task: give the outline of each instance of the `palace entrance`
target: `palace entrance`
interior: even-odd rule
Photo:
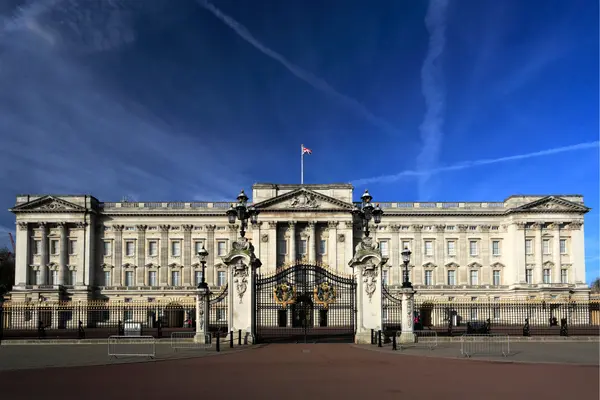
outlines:
[[[256,343],[290,342],[353,342],[355,331],[356,299],[356,282],[354,277],[338,275],[318,265],[298,264],[278,271],[274,274],[266,275],[257,274],[254,293],[255,297],[256,327]]]

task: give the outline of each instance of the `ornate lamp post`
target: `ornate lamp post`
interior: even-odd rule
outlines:
[[[362,203],[360,207],[355,205],[353,211],[352,209],[352,214],[360,219],[363,224],[365,237],[369,237],[369,222],[372,218],[375,224],[380,224],[383,212],[378,204],[374,207],[371,202],[372,201],[372,197],[366,189],[364,193],[361,197]]]
[[[411,251],[407,248],[405,248],[401,253],[404,265],[403,278],[403,282],[402,287],[405,288],[412,288],[412,284],[409,280],[409,275],[408,266],[410,261]]]
[[[237,204],[231,204],[231,206],[226,213],[228,220],[230,224],[234,224],[237,218],[241,222],[240,229],[240,235],[243,239],[245,236],[245,230],[247,227],[248,218],[253,225],[257,223],[257,219],[259,212],[254,206],[247,206],[248,197],[242,189],[240,193],[237,197]]]
[[[198,285],[198,289],[208,289],[208,285],[205,280],[205,269],[208,255],[209,255],[208,251],[205,248],[203,243],[202,247],[198,253],[198,257],[201,264],[202,270],[201,282]]]

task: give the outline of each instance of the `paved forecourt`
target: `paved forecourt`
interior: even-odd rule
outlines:
[[[40,398],[52,393],[60,394],[61,399],[80,399],[83,392],[89,400],[112,398],[139,398],[152,399],[226,396],[228,398],[283,398],[287,400],[313,398],[358,398],[397,399],[401,396],[424,398],[465,399],[479,394],[487,399],[502,399],[561,398],[575,394],[582,398],[598,398],[599,370],[598,366],[584,366],[549,364],[509,364],[445,358],[413,357],[401,357],[379,351],[366,351],[351,345],[337,344],[290,344],[261,346],[220,357],[208,357],[157,362],[66,368],[18,370],[0,372],[0,378],[3,394],[12,399]],[[68,385],[65,386],[64,376],[68,376]]]

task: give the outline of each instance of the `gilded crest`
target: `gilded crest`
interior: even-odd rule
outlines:
[[[276,303],[281,305],[283,309],[286,308],[288,304],[292,304],[296,302],[296,291],[294,287],[285,282],[277,285],[274,289],[274,298]]]
[[[314,289],[314,299],[317,304],[322,304],[326,310],[328,306],[336,301],[336,289],[327,282],[323,282]]]

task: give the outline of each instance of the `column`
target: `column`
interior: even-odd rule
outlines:
[[[138,286],[145,286],[145,284],[147,273],[145,266],[145,243],[145,237],[147,226],[145,225],[137,225],[136,229],[138,233],[137,240],[137,271],[135,279]]]
[[[469,279],[469,273],[467,265],[468,261],[469,247],[466,232],[468,228],[466,225],[458,225],[459,233],[459,238],[458,242],[456,246],[456,250],[458,253],[458,263],[460,267],[458,271],[457,284],[470,284]]]
[[[47,230],[47,226],[46,222],[39,222],[39,228],[41,232],[40,253],[41,253],[40,262],[40,282],[37,282],[38,285],[46,285],[48,282],[48,268],[49,258],[48,245]]]
[[[182,282],[183,286],[193,286],[192,270],[191,266],[192,254],[191,255],[192,250],[191,235],[193,229],[193,225],[183,225],[182,228],[184,232],[183,251],[183,261]]]
[[[543,266],[542,268],[543,260],[543,254],[542,233],[543,223],[538,222],[538,223],[533,224],[533,226],[535,237],[534,243],[535,249],[535,260],[534,280],[533,284],[539,284],[543,282]]]
[[[83,281],[86,286],[94,285],[94,280],[96,264],[95,252],[96,230],[95,215],[89,215],[89,221],[84,229],[85,230],[86,246],[86,250],[84,260],[84,279]]]
[[[490,265],[492,264],[490,257],[490,250],[491,244],[489,231],[491,227],[490,225],[482,225],[481,228],[482,232],[483,232],[479,250],[481,254],[480,255],[481,262],[482,266],[479,279],[479,284],[493,284],[492,280],[491,271]]]
[[[338,221],[328,221],[328,240],[327,247],[328,261],[329,267],[333,269],[337,272],[342,271],[344,266],[339,267],[337,260],[337,229]]]
[[[560,242],[560,222],[554,222],[551,226],[553,236],[552,249],[552,257],[554,265],[554,269],[551,272],[551,283],[561,283],[560,278],[561,265]]]
[[[257,223],[252,225],[252,239],[254,244],[255,250],[255,254],[257,258],[261,259],[261,254],[262,254],[261,250],[263,241],[262,238],[262,234],[261,230],[262,222],[258,221]]]
[[[158,283],[159,287],[164,287],[168,286],[168,254],[169,247],[168,240],[168,236],[170,225],[159,225],[160,235],[160,267],[159,272]]]
[[[215,259],[216,255],[215,248],[215,233],[216,225],[204,225],[207,232],[206,249],[208,251],[209,255],[207,259],[206,277],[205,279],[207,283],[211,281],[211,273],[212,275],[212,281],[214,286],[217,286],[217,273],[215,269]]]
[[[505,276],[503,277],[505,283],[513,284],[513,282],[523,284],[526,282],[526,263],[525,244],[526,236],[525,223],[521,222],[518,222],[513,224],[508,225],[508,239],[509,246],[504,246],[501,250],[507,257],[507,259],[511,261],[507,263],[506,270],[502,272]]]
[[[390,233],[389,254],[389,259],[388,264],[391,268],[388,268],[388,285],[395,284],[401,282],[401,279],[399,279],[399,273],[400,268],[395,268],[401,264],[400,259],[401,245],[399,235],[400,226],[394,224],[389,226]],[[413,273],[413,283],[417,283],[416,277],[417,273]],[[416,269],[413,270],[416,272]],[[417,281],[420,282],[420,279]]]
[[[314,264],[316,263],[316,247],[317,243],[316,236],[316,221],[309,221],[308,223],[309,235],[307,244],[308,248],[308,253],[309,263]]]
[[[123,282],[122,281],[122,244],[123,246],[122,233],[124,226],[122,225],[113,225],[114,237],[114,267],[114,276],[112,276],[113,281],[115,286],[122,286]]]
[[[24,286],[30,283],[32,279],[28,279],[31,273],[29,266],[31,257],[31,242],[29,226],[28,222],[17,222],[15,262],[15,282],[17,286]]]
[[[60,249],[58,277],[58,284],[62,285],[66,285],[68,283],[66,279],[67,277],[67,271],[68,249],[67,226],[66,222],[59,222],[58,224],[60,231]]]
[[[423,225],[416,224],[411,226],[414,233],[414,241],[410,250],[412,251],[411,258],[416,269],[416,271],[421,271],[421,281],[424,285],[424,280],[423,263],[422,250],[424,245],[422,241],[421,232]],[[435,279],[432,277],[434,283],[436,283]],[[399,277],[399,282],[403,281]],[[398,276],[400,277],[402,276],[399,270],[400,275]]]
[[[352,270],[348,270],[348,266],[354,255],[354,242],[353,233],[354,225],[353,221],[345,221],[345,229],[342,230],[345,236],[344,246],[343,263],[344,269],[340,271],[346,273],[352,272]]]
[[[289,255],[288,262],[293,263],[295,263],[297,258],[296,257],[296,221],[289,221],[289,227],[288,231],[289,235]]]
[[[576,284],[580,284],[585,282],[585,263],[584,240],[584,230],[583,221],[574,221],[569,223],[569,227],[571,240],[571,245],[569,250],[570,254],[570,260],[572,267],[570,278],[570,282]]]
[[[85,262],[86,258],[86,254],[88,247],[86,241],[86,230],[87,222],[78,222],[75,226],[77,230],[77,238],[79,249],[78,254],[79,262],[76,268],[76,281],[75,286],[80,286],[84,285],[84,281],[86,264]]]
[[[438,271],[438,277],[437,281],[441,284],[448,284],[447,273],[445,266],[446,254],[446,246],[444,242],[444,233],[443,231],[445,227],[444,225],[436,225],[435,228],[437,232],[436,237],[434,255],[435,264],[439,266]],[[459,281],[459,277],[455,275],[456,283],[460,282]]]
[[[278,242],[277,233],[277,221],[268,221],[268,247],[266,260],[261,260],[266,264],[268,270],[272,268],[272,271],[275,271],[277,267],[277,240]]]

